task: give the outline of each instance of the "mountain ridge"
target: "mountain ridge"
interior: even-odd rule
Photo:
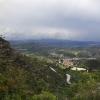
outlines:
[[[54,39],[35,39],[31,40],[9,40],[11,44],[12,43],[17,42],[15,43],[20,42],[26,43],[33,42],[38,42],[50,45],[58,46],[62,46],[63,47],[64,46],[69,47],[73,47],[73,46],[77,47],[81,47],[94,46],[100,46],[100,42],[96,41],[82,41],[68,40]]]

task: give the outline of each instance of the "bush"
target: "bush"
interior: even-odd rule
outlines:
[[[56,100],[56,96],[50,93],[45,91],[45,92],[42,93],[38,95],[38,94],[33,96],[32,99],[33,100]]]

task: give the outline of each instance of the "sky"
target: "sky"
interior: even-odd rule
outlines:
[[[0,35],[2,35],[7,39],[12,40],[34,39],[57,39],[85,41],[100,41],[100,0],[0,0]]]

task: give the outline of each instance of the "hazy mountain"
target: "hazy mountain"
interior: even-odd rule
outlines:
[[[38,42],[50,45],[58,46],[62,46],[63,48],[63,46],[70,47],[74,47],[72,46],[76,47],[80,47],[93,46],[99,46],[100,44],[100,42],[88,41],[74,41],[68,40],[54,39],[38,39],[34,40],[10,40],[11,44],[18,42],[22,42],[26,43],[31,42]]]

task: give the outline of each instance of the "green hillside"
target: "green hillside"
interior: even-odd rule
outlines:
[[[99,69],[91,70],[91,72],[89,73],[85,71],[86,72],[73,71],[69,69],[71,68],[65,69],[61,69],[57,63],[52,59],[36,55],[28,56],[20,54],[13,49],[11,47],[9,42],[4,40],[5,39],[0,38],[0,63],[0,100],[100,100],[100,71]],[[70,74],[71,76],[71,81],[70,79],[71,84],[68,84],[66,78],[67,80],[66,74]],[[89,64],[92,62],[87,62],[86,65],[89,66]],[[54,69],[55,71],[51,70]]]

